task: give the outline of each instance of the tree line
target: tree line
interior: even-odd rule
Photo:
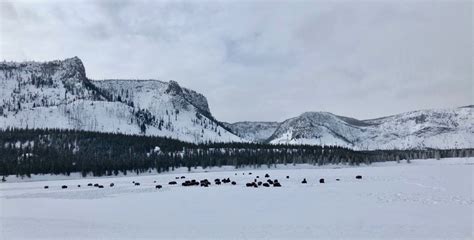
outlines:
[[[415,159],[474,156],[474,149],[460,149],[440,150],[436,149],[357,151],[341,147],[333,146],[295,145],[276,145],[261,143],[210,143],[195,144],[164,137],[159,137],[92,132],[75,130],[45,129],[8,129],[0,131],[0,175],[6,176],[13,175],[29,177],[33,174],[61,174],[68,175],[75,172],[80,172],[84,176],[92,175],[97,176],[125,174],[132,171],[138,174],[151,171],[162,172],[170,171],[180,167],[194,168],[201,167],[205,169],[211,167],[232,166],[236,168],[249,167],[271,167],[277,164],[311,164],[315,165],[338,164],[358,165],[362,163],[368,164],[381,161],[395,161]]]

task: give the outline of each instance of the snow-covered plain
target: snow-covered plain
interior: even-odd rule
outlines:
[[[474,158],[463,159],[415,160],[410,163],[378,163],[368,166],[354,167],[265,169],[216,171],[196,173],[175,173],[156,175],[107,178],[14,182],[0,184],[0,239],[473,239],[473,188]],[[209,188],[173,186],[166,184],[182,174],[188,179],[209,179],[230,177],[237,185],[224,184],[219,186],[212,184]],[[262,180],[264,173],[269,173],[272,179],[278,179],[283,186],[279,188],[246,188],[245,183],[251,181],[258,175]],[[106,187],[102,189],[86,186],[88,182],[102,184]],[[163,185],[162,189],[156,191],[154,180]],[[319,178],[325,178],[326,184],[319,184]],[[304,177],[309,181],[306,185],[300,183]],[[132,181],[140,182],[141,186],[133,186]],[[356,180],[355,175],[362,175],[364,179]],[[61,189],[61,185],[68,185],[69,189]],[[108,187],[111,182],[115,183],[115,187]],[[50,189],[42,189],[47,184]]]

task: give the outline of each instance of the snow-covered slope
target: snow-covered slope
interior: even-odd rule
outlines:
[[[333,145],[349,147],[353,147],[351,139],[356,138],[360,135],[360,129],[349,124],[335,115],[325,112],[308,112],[300,115],[300,116],[286,120],[280,125],[269,139],[270,143],[300,144],[323,145]]]
[[[8,112],[13,113],[30,108],[54,106],[70,103],[80,99],[97,100],[104,100],[104,97],[100,94],[86,77],[85,70],[79,58],[75,57],[61,61],[55,61],[43,63],[31,62],[18,63],[12,62],[6,62],[0,63],[0,115]]]
[[[49,128],[74,129],[131,134],[141,134],[157,136],[165,136],[191,142],[217,142],[244,141],[240,138],[228,131],[217,121],[211,115],[206,98],[202,95],[186,88],[182,88],[175,82],[163,82],[154,80],[140,81],[115,80],[97,81],[92,81],[87,78],[82,62],[78,57],[64,60],[40,63],[34,62],[15,63],[11,62],[0,63],[0,128],[14,127],[19,128]]]
[[[270,138],[280,124],[281,123],[275,122],[253,122],[243,121],[245,122],[228,123],[224,123],[228,128],[232,130],[232,132],[245,139],[250,141],[257,142],[263,142]]]
[[[166,82],[155,80],[103,80],[92,82],[105,94],[115,101],[122,102],[136,109],[141,109],[146,122],[158,129],[154,131],[153,135],[167,136],[191,142],[205,142],[210,141],[217,142],[242,141],[242,139],[224,129],[222,124],[214,119],[210,112],[206,98],[202,95],[192,90],[180,87],[178,83],[174,81]]]
[[[268,140],[272,143],[299,144],[337,145],[357,149],[404,149],[437,148],[443,149],[456,148],[474,148],[474,138],[473,105],[459,108],[449,109],[415,111],[377,119],[367,120],[360,120],[339,116],[325,112],[309,112],[283,122]]]
[[[88,79],[83,64],[79,58],[75,57],[61,61],[16,63],[12,62],[0,62],[0,128],[51,128],[72,129],[158,136],[165,136],[190,142],[215,142],[248,141],[293,144],[337,145],[357,149],[365,149],[462,148],[474,148],[474,140],[473,106],[449,109],[415,111],[372,120],[360,120],[339,116],[325,112],[308,112],[280,123],[274,122],[240,122],[231,124],[221,123],[212,116],[206,98],[197,92],[182,87],[175,81],[165,82],[154,80],[109,80],[93,81]]]

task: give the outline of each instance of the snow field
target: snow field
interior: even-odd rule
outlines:
[[[22,182],[0,184],[0,239],[230,239],[473,239],[473,187],[474,157],[465,159],[415,160],[410,164],[389,162],[351,168],[273,169],[236,170],[194,173],[177,173],[143,176]],[[246,188],[245,183],[253,180],[258,175],[262,180],[266,172],[282,184],[282,188]],[[183,187],[179,184],[186,179],[201,180],[205,178],[213,183],[209,188],[197,187]],[[225,184],[218,186],[214,184],[214,178],[228,178],[237,182],[236,186]],[[86,187],[87,183],[98,183],[104,185],[104,189]],[[157,183],[164,186],[159,190],[153,188]],[[167,182],[178,181],[178,185],[170,186]],[[303,178],[308,179],[308,184],[300,184]],[[187,177],[176,181],[175,177],[183,175]],[[319,184],[319,178],[325,178],[325,184]],[[141,186],[133,186],[132,181],[140,182]],[[364,179],[356,180],[355,175],[362,175]],[[68,189],[61,189],[61,185],[68,185]],[[112,188],[108,185],[112,182],[116,185]],[[47,184],[50,189],[42,189]]]

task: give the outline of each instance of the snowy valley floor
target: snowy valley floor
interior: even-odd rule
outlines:
[[[202,173],[185,173],[107,178],[14,182],[0,183],[0,239],[473,239],[473,209],[474,199],[473,192],[474,158],[462,159],[417,160],[410,163],[379,163],[368,166],[341,168],[283,169],[266,169],[238,171],[231,170]],[[172,186],[166,184],[182,174],[188,179],[209,179],[213,184],[209,188],[195,187],[183,187],[179,185],[183,180],[178,180],[178,185]],[[262,179],[265,173],[269,173],[272,179],[280,179],[282,188],[271,187],[247,188],[244,184],[253,180],[258,175]],[[214,178],[228,178],[237,182],[236,187],[229,184],[218,186],[214,184]],[[88,182],[103,184],[104,189],[86,186]],[[154,180],[163,185],[162,189],[156,191]],[[319,184],[319,178],[325,178],[326,184]],[[304,177],[309,181],[306,185],[300,183]],[[132,181],[140,182],[141,186],[133,186]],[[355,175],[362,175],[364,179],[356,180]],[[61,189],[61,185],[68,185],[68,189]],[[108,184],[112,182],[116,185],[111,188]],[[42,189],[47,184],[50,189]]]

